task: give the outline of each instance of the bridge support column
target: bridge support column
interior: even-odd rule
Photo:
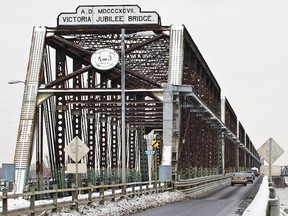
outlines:
[[[164,84],[163,107],[163,147],[162,162],[159,168],[159,180],[173,180],[178,179],[178,156],[179,134],[180,117],[179,104],[179,90],[178,86],[182,85],[183,70],[184,52],[184,25],[176,25],[171,27],[170,36],[169,68],[168,71],[168,84]]]
[[[178,95],[173,91],[175,87],[171,84],[167,84],[164,86],[163,105],[163,149],[161,165],[159,167],[159,180],[170,180],[175,181],[178,177],[177,171],[178,153],[178,149],[179,117],[179,112],[177,100],[179,93],[177,90]]]
[[[161,165],[159,167],[159,180],[172,180],[172,155],[173,125],[173,87],[174,86],[166,84],[164,88],[163,103],[163,149]]]
[[[219,162],[220,173],[225,175],[226,174],[225,167],[225,145],[224,134],[221,132],[220,138],[221,136],[220,145],[220,150],[219,157],[221,160]]]
[[[159,165],[159,179],[160,181],[169,180],[167,181],[172,180],[172,165]]]
[[[240,171],[239,160],[239,155],[240,153],[238,145],[236,148],[236,169],[238,173]]]
[[[18,133],[14,158],[15,168],[15,181],[17,189],[17,193],[22,193],[26,184],[27,183],[32,155],[33,144],[33,140],[35,129],[35,117],[37,102],[37,96],[38,92],[37,90],[39,83],[39,79],[41,71],[42,61],[44,53],[44,47],[46,32],[46,28],[42,27],[35,27],[33,31],[32,42],[29,56],[29,60],[25,84],[25,86],[22,104]]]

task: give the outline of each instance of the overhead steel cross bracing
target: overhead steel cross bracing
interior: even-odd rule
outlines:
[[[83,64],[87,64],[87,66],[76,71],[65,76],[63,76],[52,82],[48,84],[47,84],[46,88],[49,88],[54,86],[62,82],[70,79],[78,75],[80,75],[89,70],[93,68],[91,64],[90,63],[90,59],[93,52],[84,49],[78,45],[68,41],[56,35],[54,35],[49,38],[49,45],[50,45],[55,48],[62,48],[66,50],[64,51],[69,52],[66,54],[71,56],[72,57],[82,58]],[[126,76],[128,75],[133,76],[138,79],[140,80],[138,81],[144,82],[155,87],[161,87],[161,85],[152,80],[151,80],[147,77],[132,70],[128,68],[126,68]],[[160,39],[166,36],[165,34],[160,34],[160,35],[152,38],[143,43],[132,46],[129,48],[125,50],[125,54],[128,54],[138,49],[143,47],[148,44]],[[115,77],[110,77],[114,79],[119,79],[120,77],[120,71],[121,67],[119,64],[116,66],[118,69],[118,74],[111,74]],[[129,88],[129,84],[128,82],[128,86]],[[102,71],[97,71],[100,72]],[[106,72],[101,72],[104,73]]]

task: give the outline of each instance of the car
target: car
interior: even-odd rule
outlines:
[[[259,170],[258,168],[254,167],[252,169],[251,167],[251,172],[252,170],[257,178],[259,175],[260,175]]]
[[[245,176],[247,180],[247,184],[249,182],[253,183],[254,178],[252,173],[245,173]]]
[[[248,170],[247,173],[249,173],[253,176],[253,180],[255,180],[255,174],[253,170]]]
[[[239,173],[234,173],[231,178],[231,186],[234,186],[234,184],[243,184],[245,187],[247,184],[247,180],[245,174],[246,173],[242,173],[238,172]]]
[[[260,173],[258,172],[260,171],[254,170],[254,173],[256,177],[259,177]]]

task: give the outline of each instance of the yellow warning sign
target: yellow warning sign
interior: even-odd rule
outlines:
[[[158,147],[159,144],[158,144],[157,140],[153,139],[152,142],[152,146],[154,147]]]

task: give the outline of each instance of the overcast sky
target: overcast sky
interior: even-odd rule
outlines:
[[[84,5],[138,4],[145,11],[156,11],[160,15],[163,25],[184,24],[195,42],[219,84],[222,90],[222,96],[227,98],[257,150],[271,137],[286,151],[275,163],[279,165],[288,165],[288,133],[287,129],[288,115],[288,99],[286,95],[288,91],[287,78],[288,58],[288,0],[181,0],[177,1],[161,0],[141,0],[137,1],[119,0],[78,1],[74,0],[28,0],[3,1],[0,16],[1,29],[0,40],[1,53],[0,51],[1,74],[0,85],[1,89],[0,100],[1,105],[0,110],[0,164],[13,162],[15,146],[22,100],[23,85],[8,85],[8,80],[25,80],[29,54],[32,31],[33,26],[47,26],[52,27],[56,26],[57,16],[62,12],[74,12],[77,6]]]

